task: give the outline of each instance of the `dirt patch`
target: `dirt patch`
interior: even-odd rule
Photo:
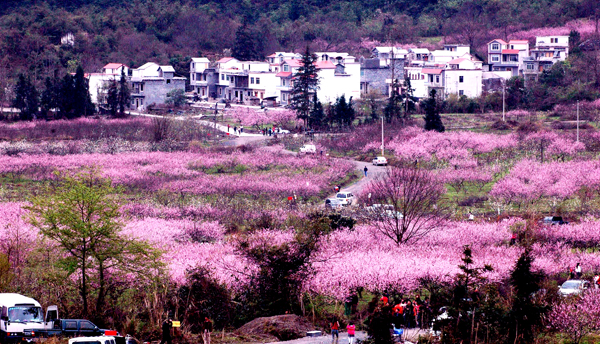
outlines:
[[[307,331],[314,330],[315,328],[309,321],[302,317],[295,315],[287,314],[270,317],[264,317],[255,319],[239,328],[235,332],[237,335],[244,336],[252,335],[257,336],[269,335],[279,340],[290,340],[305,337]]]

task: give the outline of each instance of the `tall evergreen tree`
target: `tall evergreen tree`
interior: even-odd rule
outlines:
[[[94,114],[95,110],[93,103],[91,101],[91,96],[90,96],[88,83],[85,77],[83,69],[81,66],[78,66],[75,75],[73,79],[74,83],[74,97],[73,106],[74,104],[75,117],[85,116],[89,116]]]
[[[312,128],[318,128],[322,126],[323,126],[325,118],[325,113],[322,105],[319,101],[317,95],[315,91],[313,98],[313,102],[314,106],[310,112],[309,122],[309,126]]]
[[[392,83],[392,91],[387,103],[384,109],[384,116],[389,124],[393,118],[400,117],[402,109],[402,98],[398,91],[399,81],[395,78]]]
[[[43,93],[42,91],[40,106],[41,104],[41,118],[47,118],[50,111],[58,107],[58,91],[56,83],[49,76],[45,80],[45,87]]]
[[[423,105],[425,112],[425,130],[434,130],[440,132],[444,132],[445,128],[442,122],[440,114],[441,110],[441,105],[439,100],[437,97],[435,88],[430,91],[429,97],[423,101]]]
[[[124,68],[122,68],[121,73],[119,84],[118,97],[119,113],[120,117],[125,115],[125,108],[128,106],[131,99],[130,92],[125,73]]]
[[[402,100],[403,106],[403,118],[406,120],[410,119],[410,114],[416,110],[416,105],[415,105],[418,100],[418,98],[414,96],[415,89],[412,87],[410,78],[407,76],[404,81],[403,88],[404,89],[401,95],[400,95]]]
[[[58,91],[58,108],[60,117],[67,118],[74,118],[74,96],[73,96],[75,92],[73,78],[70,73],[66,73],[60,83]]]
[[[232,51],[232,56],[239,60],[244,61],[263,60],[264,58],[263,40],[255,38],[259,35],[254,34],[249,24],[244,19],[244,23],[237,29],[234,44]]]
[[[341,125],[351,126],[356,116],[355,111],[352,105],[352,97],[350,97],[349,101],[346,101],[345,95],[343,95],[337,99],[334,105],[334,115],[337,122]]]
[[[115,80],[111,80],[107,91],[107,100],[106,100],[110,116],[116,116],[119,109],[119,92],[120,94],[119,89],[117,84]]]
[[[300,62],[300,66],[295,74],[290,102],[292,108],[297,111],[298,118],[304,120],[306,125],[308,125],[308,121],[312,107],[312,99],[319,88],[318,68],[315,64],[317,60],[317,56],[311,53],[307,46]]]
[[[512,308],[509,315],[511,322],[509,326],[510,343],[530,343],[534,342],[535,334],[536,330],[541,324],[546,307],[534,301],[534,294],[540,290],[540,285],[543,275],[532,271],[532,264],[534,260],[531,254],[530,248],[526,248],[519,258],[510,277],[510,283],[514,290],[512,304]]]
[[[29,77],[24,77],[26,76],[20,73],[15,89],[15,97],[13,101],[13,106],[20,110],[19,118],[22,120],[31,120],[37,114],[39,106],[39,96],[37,91],[31,81]]]

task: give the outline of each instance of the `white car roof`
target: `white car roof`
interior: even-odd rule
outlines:
[[[19,294],[13,293],[0,293],[0,305],[2,305],[8,307],[14,306],[16,304],[33,304],[34,306],[41,307],[41,305],[35,299],[24,296]]]

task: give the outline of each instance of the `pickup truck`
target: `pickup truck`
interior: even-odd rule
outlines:
[[[117,335],[116,331],[101,329],[90,321],[83,319],[57,319],[53,321],[53,326],[43,330],[24,330],[24,337],[42,337],[59,336],[72,337],[79,336],[88,337],[108,335]]]

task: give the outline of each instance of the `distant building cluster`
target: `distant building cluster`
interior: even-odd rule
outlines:
[[[569,36],[536,37],[536,45],[530,50],[529,41],[494,39],[487,44],[488,65],[471,54],[469,46],[458,44],[445,44],[441,50],[431,51],[425,48],[402,49],[395,47],[375,47],[370,58],[356,58],[347,53],[316,52],[319,83],[318,100],[324,103],[332,103],[342,95],[356,99],[371,93],[390,96],[392,80],[398,80],[402,86],[404,78],[409,78],[415,97],[425,98],[434,88],[443,99],[451,95],[477,97],[484,92],[497,90],[508,79],[514,76],[522,76],[527,81],[537,79],[540,73],[548,69],[555,63],[566,59],[569,52]],[[266,57],[266,61],[241,61],[229,56],[213,62],[205,57],[192,58],[190,63],[189,88],[197,99],[222,99],[232,102],[256,105],[289,105],[295,75],[301,65],[301,54],[276,52]],[[92,102],[103,104],[107,82],[119,79],[123,69],[131,87],[131,109],[142,109],[148,105],[165,103],[168,92],[177,89],[186,90],[186,78],[176,75],[173,67],[150,62],[131,70],[123,64],[111,63],[104,67],[102,73],[88,73]]]

